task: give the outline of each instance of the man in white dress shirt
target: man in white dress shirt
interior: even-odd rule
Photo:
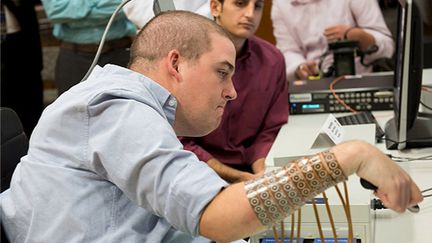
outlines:
[[[273,0],[271,14],[276,42],[276,46],[284,53],[288,80],[304,79],[318,74],[318,64],[323,57],[323,63],[322,70],[326,70],[333,62],[333,55],[325,55],[329,43],[341,40],[349,40],[358,41],[361,50],[365,50],[376,44],[378,50],[374,53],[365,57],[365,63],[370,63],[379,58],[391,58],[394,51],[394,42],[390,32],[386,25],[376,0]],[[355,69],[357,74],[372,72],[372,67],[363,66],[360,62],[360,58],[357,56]]]

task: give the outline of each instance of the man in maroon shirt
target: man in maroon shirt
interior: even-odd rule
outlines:
[[[288,94],[284,59],[282,53],[271,44],[253,35],[259,26],[262,15],[264,0],[210,0],[211,12],[216,22],[222,26],[230,33],[235,45],[237,54],[236,63],[236,69],[233,78],[234,85],[238,94],[237,98],[226,105],[220,126],[214,131],[206,136],[197,138],[182,137],[181,140],[185,148],[195,153],[201,161],[207,162],[222,178],[230,182],[246,181],[262,174],[265,169],[264,161],[281,126],[287,122],[288,116]]]

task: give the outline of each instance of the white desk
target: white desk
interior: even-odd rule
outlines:
[[[378,210],[373,213],[373,232],[371,238],[371,242],[376,243],[419,243],[432,242],[432,198],[426,198],[423,202],[419,204],[421,211],[417,214],[407,212],[403,214],[398,214],[388,210]],[[282,127],[270,151],[266,160],[266,164],[270,169],[275,166],[275,161],[288,160],[295,157],[314,153],[324,149],[310,149],[311,146],[317,134],[329,114],[310,114],[308,115],[291,115],[287,124]],[[428,161],[416,161],[399,163],[399,165],[405,169],[417,183],[421,190],[432,187],[432,160]],[[387,150],[384,143],[380,143],[375,145],[386,153],[402,157],[418,157],[432,154],[432,148],[412,149],[402,151],[392,150]],[[381,126],[384,127],[385,122],[394,116],[392,111],[379,111],[374,114]],[[358,194],[365,195],[363,189],[357,185],[351,186],[351,178],[350,181],[350,190],[351,196]],[[432,83],[432,69],[424,71],[424,83]],[[356,177],[354,181],[359,180]]]

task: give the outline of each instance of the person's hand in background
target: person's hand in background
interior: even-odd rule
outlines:
[[[336,25],[325,29],[324,34],[324,35],[329,43],[337,41],[346,39],[347,30],[348,32],[352,27],[353,26],[345,25]]]
[[[311,60],[309,60],[299,65],[295,73],[297,78],[300,79],[306,79],[310,76],[315,76],[319,74],[318,66],[317,61]]]

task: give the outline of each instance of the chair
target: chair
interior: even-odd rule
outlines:
[[[0,107],[1,127],[1,146],[0,150],[1,154],[1,193],[9,187],[11,178],[14,170],[16,166],[19,162],[22,156],[26,155],[29,146],[28,139],[24,132],[23,127],[19,118],[15,111],[9,108],[5,107]]]
[[[22,156],[27,154],[29,144],[27,136],[24,132],[23,127],[19,118],[15,111],[9,108],[4,107],[0,107],[0,112],[1,122],[0,126],[1,130],[1,145],[0,149],[1,157],[0,164],[1,162],[1,192],[9,188],[11,178],[16,166],[19,162]],[[9,242],[6,236],[2,224],[1,226],[1,242]]]

